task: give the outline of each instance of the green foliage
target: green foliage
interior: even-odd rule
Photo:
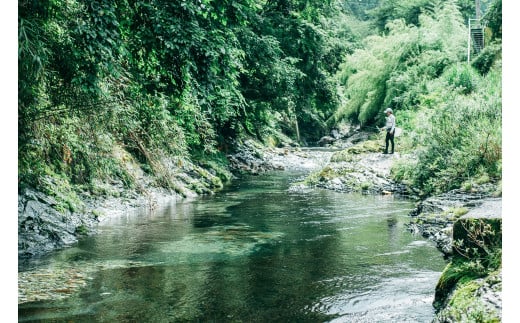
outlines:
[[[386,23],[387,34],[382,36],[372,36],[365,38],[364,47],[347,56],[345,62],[340,66],[341,70],[338,74],[339,83],[344,87],[344,105],[336,111],[331,122],[337,122],[343,118],[364,124],[380,123],[384,121],[382,111],[386,107],[392,107],[394,111],[411,109],[416,111],[421,101],[421,97],[429,93],[427,86],[428,82],[440,76],[450,64],[460,61],[465,55],[466,31],[459,12],[452,0],[435,6],[430,10],[419,16],[417,26],[407,25],[404,19],[397,19]]]
[[[367,20],[370,16],[370,11],[379,6],[381,1],[379,0],[371,0],[369,1],[355,1],[345,2],[344,5],[345,6],[349,9],[348,12],[353,14],[356,18],[363,21],[363,20]]]
[[[474,281],[470,281],[463,284],[458,285],[454,292],[452,297],[450,298],[448,310],[442,313],[443,317],[449,317],[454,320],[458,321],[477,322],[498,323],[502,321],[500,314],[486,306],[476,295],[478,290],[482,285]]]
[[[242,28],[239,34],[240,42],[245,53],[244,73],[241,78],[242,92],[248,104],[240,116],[245,120],[243,127],[260,138],[265,137],[271,127],[270,120],[275,116],[281,120],[275,126],[294,139],[316,141],[329,130],[324,121],[336,110],[338,102],[334,80],[331,75],[336,72],[341,56],[351,48],[350,43],[356,38],[339,27],[343,25],[343,16],[337,1],[322,2],[318,1],[276,1],[267,3],[262,15],[253,16],[250,28]]]
[[[454,88],[464,94],[469,94],[475,89],[477,76],[475,70],[468,65],[464,63],[453,65],[445,72],[444,76],[446,80],[448,85]]]
[[[471,64],[475,69],[479,71],[480,74],[484,75],[488,73],[495,62],[501,58],[502,48],[501,42],[495,42],[486,46],[477,56],[472,59]]]
[[[444,303],[449,303],[448,310],[443,310],[442,315],[449,316],[453,319],[462,320],[494,322],[498,319],[495,313],[485,309],[475,295],[476,290],[486,283],[492,285],[497,281],[496,276],[501,272],[502,264],[502,224],[501,219],[460,219],[455,224],[453,229],[454,243],[453,241],[454,256],[451,262],[445,269],[436,287],[434,306],[438,308]],[[451,294],[449,300],[446,298]]]
[[[435,109],[429,108],[421,111],[416,118],[417,124],[413,135],[416,146],[422,147],[418,152],[418,158],[407,165],[401,164],[399,173],[402,179],[406,178],[422,190],[426,194],[443,191],[460,187],[462,183],[472,178],[478,179],[487,176],[492,182],[501,178],[502,139],[501,124],[501,95],[498,69],[481,79],[476,73],[472,72],[473,93],[466,95],[455,88],[451,90],[441,83],[432,84],[432,90],[437,91],[440,99]]]
[[[229,170],[229,162],[225,155],[220,152],[218,152],[213,155],[202,155],[194,156],[194,158],[203,169],[208,170],[211,174],[215,176],[219,179],[221,183],[226,183],[230,182],[232,178],[232,174]],[[215,178],[211,180],[216,180]]]
[[[56,204],[52,205],[56,210],[65,214],[71,212],[82,212],[84,205],[76,193],[66,176],[64,176],[54,173],[50,170],[46,168],[46,173],[39,177],[41,190],[44,193],[55,199]]]
[[[385,30],[389,22],[398,19],[403,19],[407,25],[419,25],[419,16],[431,2],[430,0],[401,0],[399,1],[383,0],[379,6],[368,12],[375,26],[381,31]]]
[[[77,227],[76,228],[75,233],[78,235],[83,236],[87,236],[89,232],[89,230],[85,225],[81,225]]]
[[[491,29],[492,33],[492,39],[502,39],[502,0],[492,0],[492,2],[483,18],[487,26]]]
[[[439,307],[446,298],[450,292],[458,283],[463,284],[478,278],[483,277],[479,274],[477,274],[471,270],[467,270],[467,262],[458,259],[450,262],[445,268],[438,282],[436,287],[435,296],[434,307]]]
[[[164,158],[211,160],[221,151],[228,152],[229,143],[246,132],[262,139],[272,133],[315,139],[328,130],[324,121],[335,109],[338,102],[333,78],[343,53],[349,51],[355,38],[336,17],[346,17],[339,1],[292,1],[256,2],[251,0],[180,2],[162,1],[52,0],[19,2],[18,36],[19,40],[19,169],[21,185],[40,186],[40,178],[48,171],[69,179],[72,185],[92,185],[94,180],[110,181],[119,179],[129,186],[135,185],[136,175],[126,169],[125,162],[113,154],[113,147],[119,147],[129,153],[143,171],[158,177],[158,182],[170,187],[178,186],[168,173]],[[219,165],[217,172],[224,178],[228,177]]]
[[[403,114],[404,127],[410,130],[404,140],[417,152],[418,158],[398,162],[391,171],[395,178],[421,189],[423,194],[430,194],[460,187],[464,182],[469,185],[484,177],[493,182],[501,178],[501,63],[501,44],[496,42],[483,51],[472,63],[478,70],[463,62],[464,32],[462,24],[456,22],[458,18],[456,12],[449,4],[433,11],[432,15],[421,15],[420,44],[403,56],[404,65],[392,72],[387,82],[387,96],[383,106],[393,106],[398,122]],[[438,39],[436,34],[444,34]],[[407,114],[404,110],[414,111]]]
[[[20,185],[42,186],[41,177],[64,177],[72,185],[93,185],[94,180],[123,182],[127,187],[136,185],[136,175],[114,151],[121,149],[129,153],[128,159],[143,171],[156,176],[162,185],[182,190],[169,171],[166,160],[181,164],[185,160],[194,160],[213,170],[221,180],[227,178],[222,156],[232,150],[231,143],[245,134],[260,138],[290,138],[307,142],[316,141],[343,118],[367,125],[382,123],[384,107],[393,107],[401,125],[408,130],[409,147],[421,147],[421,153],[410,169],[401,168],[395,174],[429,192],[460,184],[478,173],[471,171],[480,165],[478,176],[488,175],[491,182],[501,177],[500,85],[501,33],[501,0],[494,1],[486,18],[496,41],[471,62],[479,73],[465,65],[454,65],[465,59],[466,31],[458,5],[465,1],[382,1],[381,6],[371,13],[385,34],[374,34],[369,21],[362,22],[350,14],[355,10],[358,18],[367,19],[365,9],[375,8],[380,1],[365,3],[363,9],[340,1],[266,1],[238,0],[166,1],[51,0],[19,2],[18,37],[19,106],[18,111]],[[466,15],[470,6],[462,7]]]
[[[454,225],[454,237],[453,246],[456,256],[464,258],[468,261],[463,267],[471,271],[477,275],[484,275],[492,271],[496,270],[501,266],[502,246],[502,226],[501,219],[461,219]]]

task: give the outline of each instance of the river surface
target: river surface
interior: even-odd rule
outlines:
[[[414,202],[396,197],[349,194],[317,189],[294,192],[288,189],[291,183],[301,178],[302,172],[285,171],[243,178],[216,195],[173,203],[154,211],[144,210],[100,222],[97,235],[84,238],[75,245],[42,258],[23,263],[19,268],[19,281],[32,288],[24,291],[26,300],[18,305],[18,322],[430,322],[434,316],[432,304],[435,286],[446,263],[432,242],[408,232],[406,228]]]

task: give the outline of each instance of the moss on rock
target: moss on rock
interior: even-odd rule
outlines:
[[[501,303],[501,299],[496,299],[492,300],[493,297],[489,295],[497,294],[501,294],[501,270],[491,274],[484,279],[470,280],[459,281],[449,296],[444,307],[438,312],[436,317],[433,322],[484,322],[488,323],[501,322]],[[487,297],[483,298],[481,294],[488,293]]]
[[[341,151],[335,152],[331,157],[330,162],[350,162],[357,161],[360,159],[357,155],[374,152],[381,152],[380,141],[378,140],[367,140],[348,148]]]

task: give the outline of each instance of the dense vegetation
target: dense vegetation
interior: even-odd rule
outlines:
[[[160,0],[140,1],[27,0],[19,2],[19,179],[21,187],[28,185],[44,189],[59,180],[61,184],[88,185],[95,179],[106,181],[117,179],[128,185],[133,185],[133,180],[113,151],[127,151],[145,171],[163,179],[163,157],[168,156],[180,164],[185,160],[200,161],[215,160],[225,164],[223,154],[233,148],[233,141],[246,133],[264,141],[270,133],[285,133],[298,141],[315,140],[327,129],[323,120],[335,110],[338,100],[331,76],[356,35],[340,25],[333,19],[344,12],[336,3],[317,1],[164,1]],[[172,185],[166,180],[159,180],[158,185]]]
[[[436,193],[478,182],[499,181],[501,177],[501,1],[493,1],[486,15],[486,48],[477,55],[473,51],[471,63],[467,64],[467,31],[460,8],[454,1],[439,2],[425,1],[399,1],[385,4],[385,12],[402,12],[403,18],[386,22],[383,32],[363,39],[363,46],[350,54],[342,64],[338,76],[346,99],[333,116],[332,124],[345,117],[356,123],[371,125],[377,120],[381,125],[385,116],[380,112],[387,107],[393,108],[399,124],[406,132],[406,138],[401,139],[402,149],[415,151],[413,157],[394,168],[394,177],[421,189],[424,195]],[[376,23],[380,22],[382,6],[376,9]],[[394,6],[392,11],[387,6]]]
[[[473,1],[453,1],[380,1],[218,0],[148,1],[22,0],[18,2],[19,68],[18,126],[19,187],[31,186],[46,191],[67,188],[91,189],[95,181],[121,181],[128,186],[135,185],[135,179],[122,164],[132,158],[145,172],[157,177],[157,185],[175,188],[165,175],[165,158],[179,166],[188,161],[215,168],[226,166],[225,156],[243,136],[251,136],[267,144],[277,144],[286,137],[302,144],[312,144],[338,124],[346,121],[365,126],[381,125],[383,107],[392,107],[407,136],[405,149],[418,152],[418,157],[396,167],[395,176],[420,188],[427,194],[456,187],[475,178],[501,179],[501,0],[486,1],[487,43],[486,49],[466,65],[466,19],[474,13]]]

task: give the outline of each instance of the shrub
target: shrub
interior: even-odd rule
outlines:
[[[501,43],[492,43],[484,48],[479,54],[479,55],[472,59],[471,66],[475,68],[481,75],[487,74],[490,70],[492,66],[496,61],[497,59],[501,57],[502,48]]]
[[[473,92],[468,95],[453,87],[443,87],[441,82],[436,81],[429,83],[431,93],[424,99],[426,103],[424,108],[415,116],[411,138],[412,143],[417,147],[417,159],[407,165],[400,165],[395,174],[403,180],[408,180],[419,188],[426,194],[430,194],[460,187],[465,181],[495,181],[501,178],[502,139],[501,124],[501,93],[500,80],[498,76],[500,69],[495,69],[482,78],[469,66],[463,67],[459,64],[449,69],[445,77],[453,76],[452,82],[463,80],[470,75]],[[466,75],[459,79],[458,75]],[[434,96],[434,101],[430,100]]]
[[[468,94],[474,91],[476,84],[476,80],[477,76],[474,69],[464,63],[459,63],[448,68],[444,75],[448,85],[454,88],[460,90],[464,94]]]

